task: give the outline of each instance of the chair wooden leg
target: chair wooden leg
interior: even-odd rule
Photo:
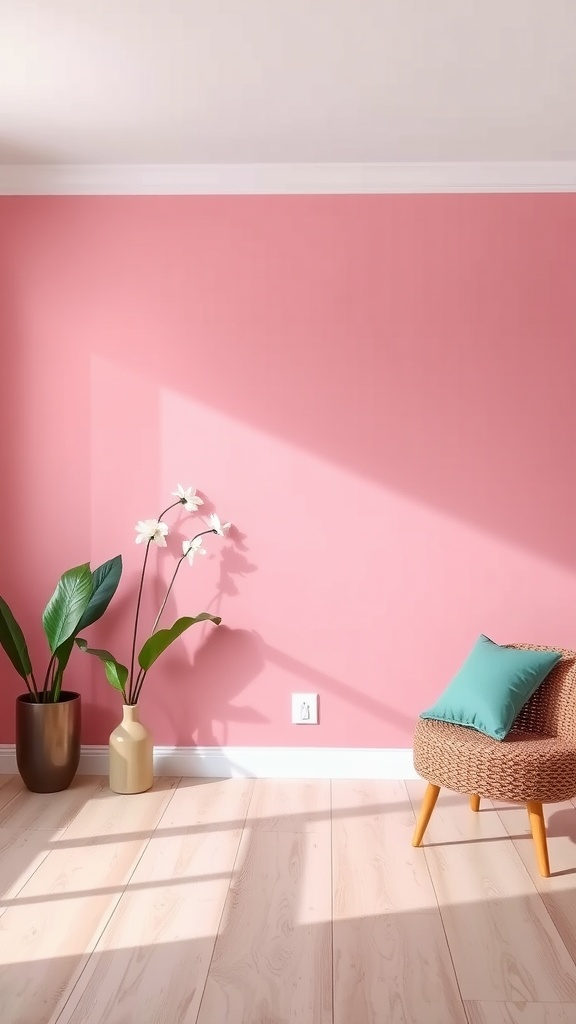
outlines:
[[[550,873],[545,826],[542,803],[534,801],[529,801],[527,805],[532,835],[534,841],[539,872],[544,877],[549,877]]]
[[[480,796],[475,794],[471,794],[469,799],[471,811],[478,812],[480,808]]]
[[[425,793],[424,798],[412,840],[412,845],[416,847],[420,846],[440,791],[440,787],[429,783]]]

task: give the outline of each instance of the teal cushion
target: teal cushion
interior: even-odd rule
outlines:
[[[467,726],[498,740],[505,739],[521,709],[561,658],[561,653],[553,651],[534,651],[500,646],[482,634],[463,666],[433,706],[422,713],[420,717]]]

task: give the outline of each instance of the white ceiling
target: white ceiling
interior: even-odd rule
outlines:
[[[492,161],[576,161],[576,0],[0,0],[0,163],[172,163]]]

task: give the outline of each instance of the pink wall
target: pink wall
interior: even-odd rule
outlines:
[[[157,743],[408,746],[416,713],[436,696],[482,630],[499,642],[518,640],[576,646],[576,301],[576,195],[439,196],[8,198],[0,199],[1,381],[3,516],[0,588],[33,638],[34,655],[43,652],[39,614],[61,570],[89,558],[94,564],[121,551],[127,566],[113,613],[91,630],[92,640],[127,656],[135,582],[143,550],[133,544],[135,520],[157,515],[177,483],[196,485],[239,530],[230,543],[209,537],[210,558],[182,574],[171,614],[218,606],[227,628],[190,635],[151,671],[142,706]],[[119,702],[93,663],[75,651],[67,683],[85,694],[84,741],[105,742],[120,713]],[[322,724],[313,729],[289,724],[292,690],[320,692]],[[13,699],[20,682],[3,658],[0,741],[12,741]],[[168,576],[171,558],[159,557],[160,572]]]

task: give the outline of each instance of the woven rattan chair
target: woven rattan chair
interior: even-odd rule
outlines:
[[[496,741],[468,727],[425,719],[418,719],[414,739],[414,765],[419,775],[427,781],[428,785],[413,837],[413,846],[420,846],[441,787],[469,795],[471,810],[479,811],[481,797],[526,804],[540,873],[547,878],[550,874],[542,803],[568,800],[576,796],[576,652],[562,650],[562,658],[520,712],[508,736],[502,741]],[[560,649],[518,644],[509,646],[540,651]]]

